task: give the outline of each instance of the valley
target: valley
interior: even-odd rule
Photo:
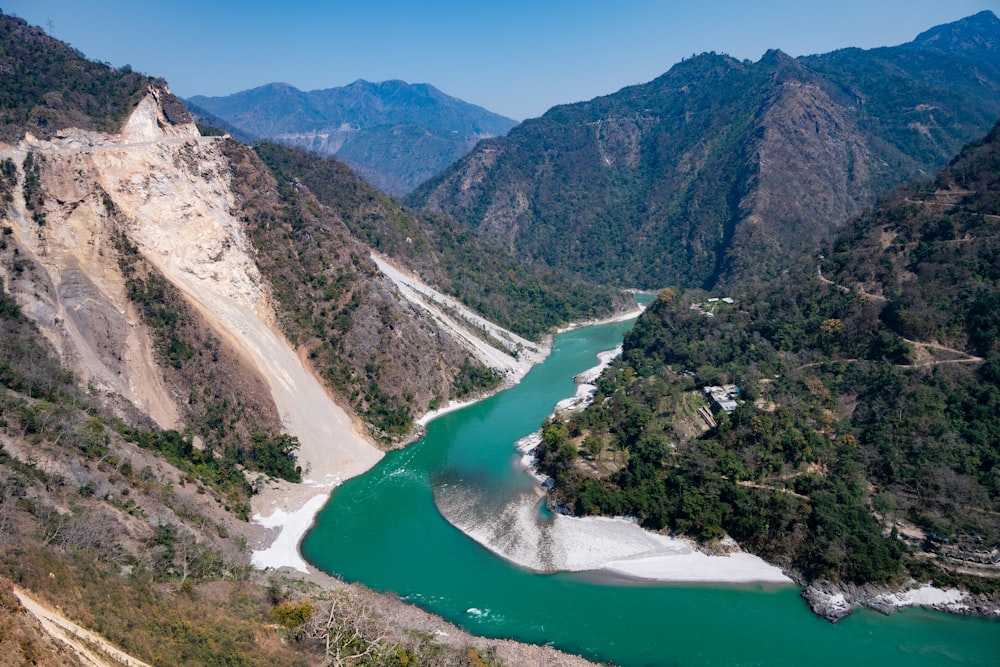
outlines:
[[[686,58],[654,80],[584,102],[561,105],[520,125],[423,85],[392,81],[305,93],[282,83],[185,107],[163,80],[93,61],[17,17],[0,14],[0,651],[18,663],[473,665],[842,663],[993,664],[998,656],[1000,508],[1000,232],[1000,19],[987,11],[925,31],[906,44],[793,58],[773,48],[755,62],[712,52]],[[347,164],[279,143],[332,138],[334,126],[351,131],[334,142]]]

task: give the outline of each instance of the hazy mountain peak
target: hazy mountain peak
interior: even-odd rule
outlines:
[[[974,15],[955,22],[934,27],[918,35],[908,46],[937,50],[959,55],[972,56],[990,61],[994,65],[1000,64],[1000,19],[991,11],[985,10]]]
[[[482,138],[505,134],[517,122],[446,94],[428,83],[411,84],[398,79],[375,82],[358,79],[346,86],[303,92],[287,84],[275,83],[223,97],[196,96],[190,99],[191,104],[252,136],[273,139],[326,156],[336,155],[372,184],[390,194],[402,195],[439,172],[466,153]]]
[[[781,62],[789,63],[794,62],[794,59],[780,49],[773,48],[767,50],[761,59],[761,62],[766,64],[773,63],[783,63]]]

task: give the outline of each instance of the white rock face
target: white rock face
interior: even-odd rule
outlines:
[[[548,345],[539,345],[521,337],[483,318],[455,299],[442,293],[392,264],[388,259],[372,253],[372,258],[382,273],[392,280],[403,297],[427,313],[436,324],[473,354],[485,365],[506,375],[508,384],[516,383],[536,364],[542,361],[550,351]],[[483,337],[482,332],[492,339],[492,343]]]
[[[16,240],[45,270],[36,280],[38,297],[22,305],[84,379],[129,399],[165,427],[177,426],[179,413],[163,383],[147,336],[139,333],[138,318],[125,293],[124,280],[118,267],[105,196],[127,223],[125,233],[141,254],[184,294],[220,337],[240,352],[266,379],[285,431],[300,438],[299,463],[311,477],[323,480],[327,492],[335,483],[369,469],[382,454],[355,430],[351,417],[334,402],[277,329],[266,286],[253,259],[254,252],[240,221],[235,217],[230,168],[218,139],[201,137],[193,124],[175,126],[166,121],[152,91],[136,108],[118,135],[68,129],[47,142],[28,136],[19,147],[0,147],[0,159],[8,157],[20,166],[29,150],[42,160],[46,222],[41,228],[25,208],[22,192],[16,193],[12,225]],[[254,510],[265,517],[278,509],[289,513],[299,509],[316,494],[316,487],[276,482],[254,498]],[[73,317],[89,310],[88,318]]]
[[[139,317],[125,291],[125,282],[117,263],[112,224],[97,185],[102,173],[92,157],[109,146],[123,143],[122,137],[69,129],[52,141],[39,141],[29,134],[19,147],[0,146],[0,159],[10,159],[21,170],[28,151],[36,155],[45,194],[45,226],[39,226],[26,208],[23,193],[24,174],[19,172],[18,185],[3,224],[10,226],[24,259],[31,261],[32,269],[5,276],[8,284],[18,283],[17,297],[26,313],[36,321],[42,332],[83,382],[99,392],[122,397],[152,417],[164,429],[179,426],[179,411],[163,381],[150,338],[138,323]],[[148,116],[155,102],[142,109]]]

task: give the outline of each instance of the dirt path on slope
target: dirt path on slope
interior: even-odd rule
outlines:
[[[14,585],[13,592],[24,608],[38,620],[44,629],[53,639],[66,646],[85,664],[101,667],[150,667],[148,664],[128,654],[107,642],[103,637],[83,628],[37,600],[22,588]]]

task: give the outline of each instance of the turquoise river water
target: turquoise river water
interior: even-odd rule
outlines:
[[[377,590],[390,591],[479,635],[551,644],[561,649],[618,665],[808,665],[812,667],[855,665],[1000,665],[1000,623],[912,608],[887,617],[862,609],[834,626],[811,613],[794,586],[772,588],[609,583],[586,573],[539,574],[520,569],[486,550],[444,520],[434,504],[434,489],[459,483],[476,487],[478,493],[510,494],[535,483],[518,464],[513,442],[538,429],[558,401],[576,392],[572,376],[596,364],[596,353],[617,346],[631,322],[583,327],[556,337],[550,358],[533,369],[517,387],[431,422],[424,438],[403,450],[391,452],[371,471],[338,487],[302,544],[303,556],[319,569]]]

